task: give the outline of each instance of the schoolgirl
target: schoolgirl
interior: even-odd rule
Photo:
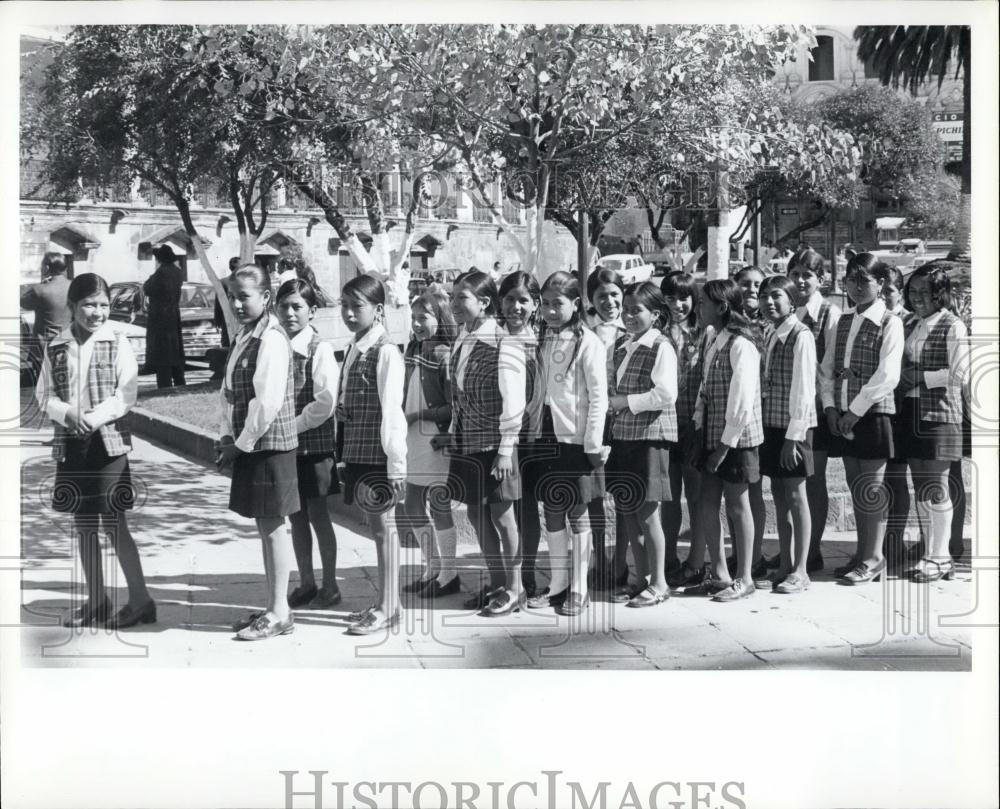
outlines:
[[[547,465],[541,484],[550,562],[550,585],[527,603],[533,608],[556,607],[562,614],[572,616],[582,613],[590,602],[587,580],[592,544],[588,507],[593,500],[604,497],[603,467],[609,451],[603,444],[605,418],[608,410],[606,350],[595,333],[585,328],[582,298],[578,279],[570,273],[559,271],[549,276],[541,288],[541,307],[543,322],[540,334],[540,375],[543,407],[539,437],[536,442],[540,452],[547,452]],[[572,536],[572,545],[566,528],[568,520]]]
[[[350,280],[342,289],[341,314],[345,325],[354,336],[344,360],[335,414],[338,422],[338,456],[344,464],[343,488],[345,505],[355,504],[368,516],[377,552],[379,587],[378,599],[369,607],[349,615],[348,635],[368,635],[397,625],[401,615],[399,595],[399,537],[390,515],[394,504],[404,496],[407,470],[406,420],[403,409],[405,372],[403,358],[384,327],[385,289],[380,281],[368,275],[360,275]]]
[[[107,282],[99,275],[87,273],[74,277],[66,292],[72,323],[47,344],[35,393],[41,408],[54,423],[53,456],[57,462],[51,505],[56,512],[73,514],[73,526],[87,588],[87,600],[62,618],[63,627],[104,626],[117,629],[156,622],[156,606],[148,592],[139,555],[125,515],[133,506],[134,495],[127,455],[131,448],[130,432],[122,419],[136,402],[138,367],[126,337],[114,330],[109,320],[110,296]],[[111,540],[128,585],[128,602],[114,614],[106,591],[99,535],[102,530]]]
[[[716,601],[727,602],[751,596],[755,589],[751,572],[754,526],[747,488],[760,479],[758,448],[763,442],[760,396],[760,355],[741,309],[742,295],[735,281],[718,279],[706,282],[700,292],[699,319],[716,333],[706,352],[704,370],[694,422],[702,434],[700,463],[702,474],[701,518],[711,558],[713,579],[684,592],[692,594],[711,594]],[[724,494],[726,512],[733,529],[737,560],[737,577],[730,579],[724,555],[718,511]]]
[[[624,300],[623,319],[631,339],[617,352],[614,391],[609,403],[615,414],[608,471],[617,509],[623,513],[625,529],[635,560],[638,583],[634,589],[618,591],[615,600],[637,608],[657,605],[669,598],[670,592],[666,578],[665,540],[660,515],[661,503],[671,497],[670,470],[670,450],[678,438],[676,406],[678,382],[677,357],[671,342],[658,330],[666,305],[660,290],[649,282],[628,286]]]
[[[419,592],[423,598],[432,599],[458,593],[461,583],[456,568],[457,536],[447,490],[448,458],[445,453],[450,441],[448,431],[451,420],[451,389],[449,365],[450,353],[457,331],[447,294],[441,288],[427,290],[411,303],[412,338],[405,351],[404,407],[407,423],[407,474],[405,502],[397,506],[397,523],[416,535],[422,553],[424,568],[421,575],[402,588],[409,592]]]
[[[815,341],[810,330],[794,315],[795,286],[789,278],[780,275],[767,278],[760,288],[761,307],[772,325],[768,332],[762,367],[762,417],[764,441],[760,450],[761,472],[771,478],[771,489],[775,504],[780,552],[780,565],[773,583],[773,590],[778,593],[790,594],[804,591],[810,584],[807,562],[811,528],[805,481],[813,473],[812,436],[816,422],[815,399],[816,362]]]
[[[848,262],[845,277],[845,289],[856,305],[839,319],[834,346],[829,346],[820,367],[820,383],[826,421],[833,438],[830,450],[839,449],[844,461],[846,479],[852,495],[858,535],[857,548],[848,565],[837,569],[834,574],[848,584],[859,584],[879,579],[884,569],[883,543],[887,513],[887,498],[883,487],[886,464],[895,454],[891,417],[895,411],[893,392],[899,381],[903,347],[903,325],[899,318],[889,313],[879,294],[885,280],[879,280],[880,261],[871,253],[859,253]]]
[[[761,269],[751,266],[745,266],[735,275],[734,279],[739,287],[743,296],[743,314],[747,319],[758,350],[763,351],[770,328],[770,321],[763,314],[760,303],[760,289],[765,277]],[[763,541],[766,519],[762,479],[749,487],[749,495],[754,524],[754,538],[752,574],[755,580],[765,583],[768,567],[763,556]],[[735,571],[735,553],[727,562],[731,576]]]
[[[679,271],[668,273],[660,285],[665,301],[666,324],[663,330],[675,351],[678,367],[678,389],[676,403],[678,430],[677,451],[670,453],[671,498],[662,503],[661,512],[665,541],[667,582],[670,587],[685,588],[702,582],[705,576],[705,537],[700,528],[700,508],[701,474],[694,463],[698,445],[692,420],[700,384],[706,340],[711,338],[711,331],[700,327],[697,316],[697,302],[698,288],[692,275]],[[687,560],[676,566],[678,540],[682,521],[681,500],[682,486],[688,505],[691,540]]]
[[[600,339],[605,348],[607,356],[607,377],[610,386],[613,381],[615,351],[628,340],[628,334],[621,317],[624,294],[624,285],[620,276],[616,271],[608,268],[597,268],[587,278],[587,298],[589,302],[588,324]],[[607,528],[606,504],[602,497],[590,502],[588,511],[593,538],[594,559],[593,580],[597,589],[605,589],[613,585],[624,586],[628,581],[627,553],[628,545],[622,522],[616,518],[616,540],[611,563],[607,561],[605,548]],[[609,412],[605,422],[605,434],[602,445],[610,446],[610,432],[614,413]]]
[[[825,299],[820,291],[825,272],[823,258],[813,250],[807,249],[794,254],[788,264],[787,275],[796,286],[797,300],[796,316],[812,331],[816,343],[817,365],[821,365],[828,351],[833,352],[838,321],[842,313],[839,308]],[[814,474],[805,480],[812,526],[807,565],[809,574],[823,569],[824,562],[821,552],[821,542],[827,520],[829,505],[826,471],[828,457],[836,457],[836,453],[830,454],[832,437],[823,414],[822,401],[817,397],[818,424],[815,430],[813,448]],[[817,376],[817,391],[821,388]]]
[[[949,467],[962,458],[962,388],[968,376],[967,332],[964,323],[953,311],[951,280],[943,267],[932,261],[911,273],[905,288],[906,305],[914,314],[906,330],[900,388],[904,392],[902,422],[906,458],[913,477],[917,516],[927,540],[925,553],[910,572],[911,580],[922,583],[952,578],[955,566],[949,552],[949,542],[952,529],[953,505],[949,487]]]
[[[523,602],[519,532],[513,505],[521,496],[517,443],[525,410],[526,372],[523,350],[514,341],[504,341],[496,318],[499,308],[497,288],[490,275],[472,269],[455,280],[452,295],[452,312],[462,328],[451,353],[452,403],[452,432],[456,446],[449,467],[448,486],[452,499],[464,502],[489,570],[490,584],[465,602],[467,609],[479,609],[484,617],[500,617],[520,609]]]
[[[521,497],[514,505],[520,532],[522,555],[521,577],[526,597],[536,596],[535,568],[541,533],[539,513],[540,479],[547,461],[534,443],[541,415],[541,385],[537,384],[537,361],[538,343],[536,327],[536,314],[540,301],[540,288],[533,275],[522,271],[515,271],[505,277],[499,288],[501,327],[506,336],[504,340],[519,346],[523,352],[525,365],[526,403],[518,444],[519,473],[521,480]]]
[[[339,492],[335,458],[336,438],[334,415],[340,372],[331,345],[322,341],[311,323],[318,305],[314,289],[303,279],[284,281],[277,291],[276,314],[291,344],[294,387],[295,427],[298,438],[296,465],[300,510],[290,515],[293,548],[301,582],[288,596],[289,607],[296,608],[326,609],[341,603],[341,594],[336,580],[337,542],[328,509],[328,497]],[[323,568],[323,586],[317,589],[312,556],[312,535],[314,531]]]
[[[233,467],[229,509],[254,520],[262,542],[267,590],[267,607],[234,624],[237,639],[248,641],[262,640],[294,631],[294,620],[289,610],[287,588],[293,552],[283,518],[301,510],[297,478],[297,436],[294,400],[294,375],[290,344],[276,317],[270,314],[271,288],[267,272],[252,263],[237,270],[229,287],[229,298],[241,327],[230,348],[221,393],[221,420],[217,467]]]

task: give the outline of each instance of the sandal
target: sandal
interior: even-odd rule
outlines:
[[[791,573],[782,580],[776,583],[773,588],[773,592],[781,594],[792,594],[804,592],[809,587],[811,580],[806,576],[802,576],[795,573]]]
[[[910,571],[910,577],[913,582],[918,583],[929,583],[937,581],[941,579],[950,580],[954,578],[954,565],[952,561],[940,562],[926,557],[919,560],[917,567]]]
[[[234,632],[238,632],[252,625],[256,621],[261,618],[266,614],[265,610],[253,612],[243,618],[236,621],[231,625]]]
[[[650,586],[647,586],[628,601],[626,606],[636,608],[642,608],[655,606],[660,604],[669,599],[669,589],[663,593],[659,593]]]
[[[378,609],[378,605],[373,604],[361,610],[352,612],[347,615],[347,620],[352,623],[356,623],[364,619],[368,615]]]

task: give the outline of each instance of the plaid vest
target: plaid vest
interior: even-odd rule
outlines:
[[[731,341],[738,339],[747,339],[730,333],[726,341],[716,352],[710,365],[705,371],[704,380],[702,384],[702,397],[705,403],[705,411],[703,425],[705,446],[710,449],[716,448],[720,443],[724,429],[729,390],[733,374],[730,356]],[[751,422],[742,430],[737,443],[738,448],[756,447],[763,443],[763,434],[760,397],[755,396]]]
[[[321,341],[319,334],[314,332],[308,347],[308,356],[302,356],[293,350],[292,355],[294,378],[294,412],[296,416],[300,415],[305,407],[314,400],[314,393],[312,367],[316,351]],[[335,421],[332,414],[331,417],[316,427],[304,431],[298,434],[298,455],[329,455],[335,451],[336,444]]]
[[[384,332],[379,339],[363,353],[357,354],[347,373],[342,375],[343,403],[341,417],[344,425],[342,461],[349,463],[387,465],[387,459],[381,440],[381,428],[383,416],[377,381],[377,364],[382,347],[392,343]],[[357,352],[356,344],[350,351]]]
[[[254,329],[233,369],[232,378],[232,387],[224,387],[224,397],[232,407],[232,424],[234,436],[239,437],[245,425],[250,401],[256,397],[253,380],[264,331],[273,330],[280,335],[288,352],[292,354],[286,335],[273,316],[265,315]],[[295,418],[294,387],[294,362],[289,359],[284,400],[280,410],[268,429],[254,445],[253,451],[288,451],[298,446]],[[236,349],[236,342],[230,348],[230,356]]]
[[[676,441],[678,437],[677,415],[675,407],[669,407],[663,410],[633,413],[628,409],[617,414],[612,426],[612,438],[617,440],[634,441]],[[656,334],[653,347],[637,345],[628,361],[620,381],[616,383],[617,394],[624,395],[646,393],[654,387],[651,376],[660,346],[668,340],[661,334]],[[621,347],[615,372],[625,360],[625,348]]]
[[[783,342],[775,337],[770,337],[770,351],[766,352],[762,367],[761,395],[762,403],[762,418],[764,426],[775,428],[787,428],[790,419],[789,410],[789,402],[793,378],[794,348],[800,334],[809,329],[805,324],[796,320]]]
[[[835,406],[839,409],[843,377],[847,376],[848,392],[847,397],[848,403],[853,400],[877,370],[886,325],[895,315],[886,310],[878,326],[860,315],[844,316],[838,322],[834,360],[835,386]],[[891,394],[873,404],[869,411],[873,413],[892,414],[896,413],[894,396]],[[860,325],[852,346],[851,359],[849,366],[844,365],[847,342],[852,322],[855,317],[860,318]]]
[[[801,320],[811,331],[816,342],[817,366],[822,363],[826,351],[825,336],[829,321],[832,308],[828,301],[823,300],[820,307],[816,320],[807,312],[802,316]]]
[[[525,409],[522,421],[521,438],[522,442],[531,432],[532,406],[536,392],[536,378],[538,371],[538,353],[541,347],[536,343],[530,344],[523,340],[519,340],[518,343],[523,351],[526,375],[525,384]]]
[[[459,450],[463,454],[483,452],[497,448],[500,442],[499,424],[503,403],[499,385],[499,346],[493,346],[472,337],[472,344],[461,387],[457,384],[457,368],[460,349],[453,350],[451,360],[453,410],[452,422]]]
[[[92,406],[96,406],[114,394],[117,387],[116,364],[118,352],[118,339],[114,341],[99,341],[94,343],[90,362],[87,371],[87,385]],[[59,343],[48,347],[47,351],[52,370],[53,392],[62,402],[69,402],[68,343]],[[131,436],[124,420],[117,420],[99,427],[98,432],[110,458],[126,454],[131,450]],[[69,436],[65,426],[55,423],[52,456],[58,463],[66,459],[66,444]]]
[[[678,364],[678,400],[676,404],[676,414],[679,426],[688,424],[693,416],[700,384],[704,357],[704,331],[700,329],[686,333],[678,329],[669,329],[666,335],[674,348]]]
[[[919,386],[919,406],[920,420],[941,423],[962,423],[962,401],[960,388],[950,385],[940,388],[928,388],[924,382],[923,372],[950,369],[947,347],[947,335],[958,318],[949,311],[945,310],[922,344],[917,346],[918,352],[917,368],[921,382]],[[905,325],[912,331],[919,321],[912,317]]]

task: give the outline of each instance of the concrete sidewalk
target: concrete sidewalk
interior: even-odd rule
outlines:
[[[58,617],[71,603],[76,559],[67,518],[51,510],[48,497],[54,466],[46,446],[22,446],[22,656],[28,666],[137,665],[172,667],[498,667],[636,669],[739,669],[806,668],[869,670],[970,670],[972,624],[982,623],[969,614],[976,604],[976,577],[966,568],[955,580],[922,587],[895,579],[858,587],[839,586],[828,574],[818,574],[810,591],[791,597],[762,592],[732,605],[676,595],[660,607],[637,610],[599,600],[580,618],[557,617],[552,610],[520,613],[495,621],[461,609],[465,593],[430,603],[404,595],[404,620],[393,632],[361,639],[345,635],[347,613],[369,604],[375,591],[375,549],[361,525],[334,512],[339,549],[338,579],[345,601],[334,611],[297,611],[295,633],[255,644],[233,641],[230,623],[262,603],[264,584],[260,545],[253,523],[226,510],[230,480],[214,471],[138,439],[130,461],[139,499],[129,521],[141,552],[150,589],[158,605],[158,624],[114,633],[101,630],[70,631],[59,626]],[[464,591],[477,590],[482,572],[478,548],[465,542],[459,545]],[[854,534],[828,534],[823,546],[828,571],[846,559],[854,542]],[[403,549],[403,583],[419,573],[419,551]],[[109,550],[109,582],[125,586]],[[775,553],[776,541],[769,537],[766,552]],[[543,546],[540,569],[548,568]]]

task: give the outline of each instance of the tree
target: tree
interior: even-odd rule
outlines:
[[[962,77],[964,122],[961,173],[961,204],[954,242],[956,251],[968,255],[971,210],[971,30],[968,26],[858,26],[853,35],[858,44],[858,56],[861,61],[872,65],[882,83],[897,89],[902,86],[915,95],[921,86],[936,80],[939,88],[950,73]]]

